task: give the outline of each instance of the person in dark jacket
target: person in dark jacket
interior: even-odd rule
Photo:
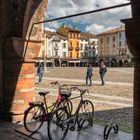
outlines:
[[[89,86],[93,85],[92,84],[92,72],[93,70],[91,65],[89,63],[87,69],[86,81],[86,85],[88,85],[88,79],[90,81],[90,85]]]
[[[104,79],[105,74],[107,71],[107,69],[104,63],[103,62],[102,60],[100,63],[100,65],[99,72],[102,84],[103,86],[105,84]]]
[[[38,84],[42,82],[42,79],[44,71],[44,64],[43,63],[39,63],[37,70],[37,74],[39,77],[39,79]]]

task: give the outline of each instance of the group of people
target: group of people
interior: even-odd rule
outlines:
[[[92,77],[94,74],[94,72],[92,66],[89,64],[88,64],[86,78],[86,85],[88,85],[88,80],[89,82],[89,86],[93,85],[92,84]],[[105,74],[107,71],[107,69],[103,61],[101,61],[100,64],[99,68],[99,72],[101,80],[101,84],[104,85],[105,84],[104,79]]]
[[[86,78],[86,85],[88,85],[88,80],[89,82],[89,86],[93,85],[92,84],[92,77],[94,74],[92,66],[89,64],[88,63]],[[102,60],[100,63],[99,72],[101,80],[102,83],[100,84],[104,85],[105,84],[104,79],[105,74],[107,71],[107,69],[104,63],[103,62]],[[44,63],[39,62],[39,64],[37,70],[37,74],[39,78],[38,80],[38,84],[40,84],[42,82],[42,78],[44,73]]]

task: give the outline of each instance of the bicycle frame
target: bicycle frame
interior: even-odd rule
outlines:
[[[53,82],[55,83],[56,86],[56,84],[59,85],[58,94],[56,101],[50,106],[47,105],[47,102],[45,97],[47,96],[43,95],[43,101],[41,103],[45,108],[46,113],[40,116],[37,117],[39,118],[43,118],[41,117],[45,118],[43,117],[47,118],[48,115],[52,113],[60,102],[63,101],[63,98],[61,94],[61,90],[62,86],[63,86],[65,85],[59,86],[61,85],[57,82]],[[35,104],[37,103],[32,102],[28,104],[31,106]],[[50,107],[51,109],[49,112]]]
[[[80,97],[80,100],[77,108],[74,114],[70,116],[70,117],[66,122],[66,123],[73,124],[73,121],[71,120],[74,120],[74,127],[78,121],[77,115],[81,106],[82,105],[84,100],[83,99],[83,94],[80,93],[80,96],[77,96],[69,99],[72,100]]]

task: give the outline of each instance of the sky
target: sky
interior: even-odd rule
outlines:
[[[131,7],[129,6],[124,6],[126,7],[117,8],[105,11],[99,12],[81,16],[71,18],[63,20],[56,21],[49,23],[45,23],[45,28],[46,30],[55,31],[61,26],[64,24],[74,27],[74,26],[81,31],[93,33],[91,34],[97,34],[111,29],[116,28],[122,25],[123,23],[120,22],[120,18],[121,19],[131,18]],[[46,19],[51,19],[65,16],[89,11],[107,7],[125,3],[127,3],[130,1],[126,0],[48,0],[48,4],[46,10]]]

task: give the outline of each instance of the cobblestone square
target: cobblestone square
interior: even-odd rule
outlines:
[[[43,77],[43,81],[41,84],[37,84],[38,77],[36,77],[36,92],[40,91],[49,90],[51,94],[47,96],[47,99],[50,103],[54,101],[56,96],[57,96],[57,91],[58,87],[56,86],[52,86],[50,83],[53,81],[57,81],[61,83],[59,84],[67,84],[69,88],[70,87],[73,86],[77,86],[82,89],[88,89],[90,93],[91,94],[85,96],[85,98],[89,99],[93,102],[95,111],[94,118],[94,123],[97,124],[104,125],[107,123],[111,122],[118,123],[121,130],[125,132],[132,132],[132,125],[133,117],[132,113],[133,107],[133,81],[134,69],[130,67],[131,68],[108,68],[107,72],[105,76],[105,85],[101,87],[101,83],[99,75],[99,68],[94,68],[95,75],[93,77],[92,86],[90,87],[85,85],[86,69],[85,67],[63,67],[59,68],[58,67],[54,68],[48,68]],[[72,101],[74,105],[75,108],[78,103],[79,99],[76,99]],[[40,100],[40,98],[36,93],[36,100]],[[72,94],[72,97],[78,95],[77,91],[76,93]]]

